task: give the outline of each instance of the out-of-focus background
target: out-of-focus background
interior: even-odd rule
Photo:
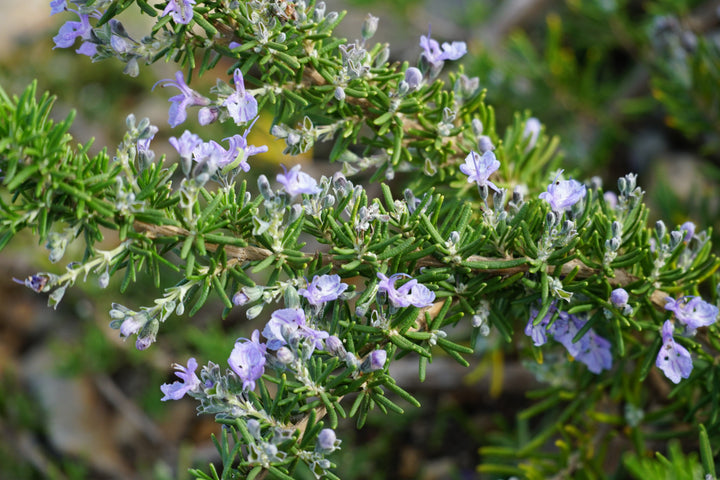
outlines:
[[[719,1],[582,0],[434,1],[327,0],[328,10],[350,10],[338,33],[351,39],[360,37],[360,25],[368,12],[381,18],[374,42],[390,42],[392,59],[415,62],[420,52],[419,39],[431,23],[433,39],[468,41],[470,54],[462,60],[467,75],[478,76],[498,119],[499,130],[513,122],[515,112],[529,111],[543,122],[547,134],[560,136],[566,168],[580,178],[600,177],[607,190],[614,190],[617,177],[635,171],[650,203],[653,219],[663,219],[671,228],[689,220],[700,228],[719,227],[720,125]],[[64,267],[49,263],[45,248],[28,235],[17,238],[0,254],[0,400],[0,479],[186,479],[188,466],[204,467],[218,458],[209,436],[220,431],[211,418],[196,416],[192,399],[162,404],[159,384],[174,381],[170,365],[193,356],[202,364],[228,355],[235,339],[257,327],[239,309],[221,321],[222,305],[210,303],[194,318],[170,318],[157,344],[141,353],[108,327],[110,303],[119,301],[131,308],[149,304],[158,295],[149,279],[142,279],[124,296],[115,282],[103,291],[91,281],[71,289],[56,311],[47,307],[45,298],[12,281],[40,271],[59,272]],[[378,412],[360,432],[350,424],[341,427],[342,450],[332,458],[342,479],[451,479],[502,478],[477,473],[481,445],[499,444],[516,430],[516,412],[529,405],[525,393],[538,383],[498,338],[491,334],[481,345],[469,370],[439,356],[432,364],[425,383],[417,382],[417,359],[405,358],[391,371],[397,382],[420,398],[422,409],[407,407],[405,416],[388,418]],[[61,119],[73,108],[79,111],[72,132],[78,142],[94,141],[94,148],[114,148],[124,134],[124,119],[130,112],[161,127],[152,147],[158,154],[171,152],[166,139],[198,126],[193,120],[172,130],[167,124],[168,90],[150,88],[157,80],[174,76],[173,65],[142,66],[138,78],[122,75],[123,65],[113,61],[94,63],[70,49],[53,49],[52,38],[71,14],[50,15],[49,1],[0,0],[0,86],[16,95],[33,79],[58,97],[54,114]],[[301,160],[282,156],[283,145],[268,135],[269,124],[257,125],[249,143],[270,145],[269,153],[253,159],[253,172],[275,175],[281,162],[290,165],[301,161],[314,173],[335,171],[323,158],[322,148]],[[132,8],[121,18],[132,36],[142,37],[148,29],[148,20]],[[205,138],[222,138],[234,132],[228,125],[195,129]],[[228,66],[221,66],[193,85],[206,92]],[[67,262],[82,252],[79,241],[68,249]],[[167,287],[176,282],[168,273]]]

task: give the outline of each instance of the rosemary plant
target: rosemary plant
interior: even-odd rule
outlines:
[[[706,231],[692,225],[650,224],[641,186],[630,172],[607,191],[595,180],[583,181],[564,172],[557,138],[548,136],[538,119],[519,112],[511,125],[499,126],[479,84],[454,66],[468,51],[460,40],[441,44],[429,35],[418,35],[418,58],[391,63],[389,45],[370,43],[379,21],[369,14],[356,41],[335,37],[333,30],[345,15],[313,0],[169,0],[154,4],[141,0],[53,0],[51,12],[71,17],[54,39],[57,47],[72,48],[94,60],[124,61],[129,76],[157,60],[178,63],[177,75],[156,83],[155,95],[170,95],[169,124],[179,132],[169,140],[178,154],[157,159],[150,146],[158,127],[128,115],[127,133],[118,147],[90,156],[86,145],[75,145],[68,131],[74,116],[57,123],[49,119],[53,98],[31,85],[17,98],[0,91],[0,247],[6,246],[19,231],[30,230],[48,247],[51,262],[60,262],[69,242],[84,241],[84,255],[56,271],[30,274],[22,282],[57,306],[69,286],[93,277],[105,288],[111,277],[121,276],[120,294],[132,288],[139,275],[151,275],[159,292],[153,305],[131,306],[119,299],[108,306],[110,325],[142,351],[162,339],[168,318],[194,316],[213,295],[225,303],[225,312],[242,307],[252,326],[251,338],[227,339],[233,351],[228,358],[178,359],[176,382],[159,386],[164,400],[196,399],[199,412],[226,426],[216,441],[223,469],[191,470],[197,478],[291,478],[302,468],[321,478],[335,478],[332,452],[345,446],[334,430],[341,418],[352,418],[361,428],[374,408],[394,416],[421,405],[390,373],[392,362],[406,355],[417,360],[419,378],[425,380],[427,364],[440,353],[464,365],[486,336],[503,340],[547,388],[532,393],[535,404],[518,415],[529,431],[514,444],[483,448],[481,471],[530,478],[601,478],[608,443],[622,436],[636,454],[626,465],[637,476],[690,461],[687,471],[715,478],[713,440],[720,438],[717,304],[718,262]],[[283,163],[327,141],[333,175],[314,178],[296,166],[248,184],[245,173],[253,169],[253,156],[269,147],[248,145],[247,137],[259,117],[270,118],[272,136],[284,140]],[[656,439],[684,435],[699,438],[701,465],[673,450],[668,461],[645,461],[646,454],[659,448]],[[201,126],[220,121],[235,125],[237,133],[225,139],[209,139],[181,127],[195,113]],[[127,8],[138,8],[155,22],[143,39],[130,38],[119,18]],[[221,67],[226,73],[209,92],[194,91],[191,79]],[[97,246],[111,230],[117,244],[105,251]],[[183,279],[169,285],[160,269],[176,271]],[[457,336],[457,324],[471,325],[469,336]],[[527,424],[551,411],[552,418]],[[370,178],[367,188],[355,178]]]

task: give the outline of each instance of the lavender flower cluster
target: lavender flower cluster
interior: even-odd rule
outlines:
[[[340,339],[317,327],[315,323],[324,304],[338,299],[348,286],[342,282],[339,275],[326,275],[314,276],[305,288],[300,288],[298,292],[312,308],[313,314],[308,318],[303,308],[295,307],[275,310],[262,331],[254,330],[250,339],[242,338],[237,340],[228,359],[229,367],[242,383],[243,390],[252,392],[265,371],[265,367],[270,364],[277,368],[291,370],[299,377],[309,381],[303,369],[316,350],[341,358],[350,368],[363,374],[383,369],[387,359],[387,352],[382,349],[373,349],[364,360],[357,359],[353,353],[346,351]],[[389,277],[379,273],[378,293],[386,295],[393,309],[412,305],[419,308],[432,306],[436,294],[413,278],[396,289],[394,285],[396,280],[406,274],[396,274]],[[186,368],[176,364],[177,376],[183,381],[160,386],[165,395],[162,400],[178,400],[188,393],[202,394],[203,387],[195,372],[198,363],[191,357]],[[246,304],[253,297],[259,297],[247,288],[235,295],[234,300],[237,305]]]

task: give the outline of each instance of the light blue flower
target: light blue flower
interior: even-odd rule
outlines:
[[[610,301],[617,307],[621,308],[626,306],[629,299],[629,295],[627,291],[622,288],[616,288],[611,292]]]
[[[74,10],[68,10],[78,15],[80,21],[68,21],[60,28],[58,34],[52,39],[55,43],[55,48],[68,48],[72,46],[77,38],[85,40],[76,51],[77,53],[89,56],[93,56],[96,52],[97,46],[90,41],[92,29],[89,23],[89,19],[90,15],[86,14],[82,14]],[[94,18],[97,15],[93,14]]]
[[[666,320],[661,330],[663,342],[656,359],[656,366],[663,371],[666,377],[676,384],[680,382],[681,378],[688,378],[693,368],[691,356],[685,348],[675,342],[673,336],[674,326],[670,320]]]
[[[443,61],[448,60],[456,60],[467,54],[467,46],[465,42],[459,41],[455,41],[451,44],[446,42],[442,44],[442,51],[438,42],[430,37],[430,31],[427,36],[421,35],[420,44],[424,51],[421,55],[431,64],[436,67],[442,65]]]
[[[318,187],[316,180],[306,173],[300,171],[301,167],[300,165],[295,165],[289,172],[283,164],[282,167],[285,174],[277,174],[276,178],[279,183],[283,184],[287,193],[293,197],[300,194],[316,194],[322,191],[320,187]]]
[[[691,329],[695,329],[704,326],[708,326],[716,322],[719,311],[717,307],[707,302],[703,301],[701,297],[697,296],[684,296],[677,300],[670,297],[666,297],[666,302],[665,309],[674,312],[677,319]]]
[[[226,98],[223,104],[227,109],[228,114],[232,117],[236,124],[246,123],[256,117],[258,113],[258,105],[257,101],[250,93],[245,90],[243,74],[240,69],[236,69],[234,73],[235,92]]]
[[[225,138],[229,143],[229,145],[218,165],[220,167],[225,167],[236,163],[243,171],[248,172],[251,166],[247,163],[247,158],[256,154],[268,151],[268,146],[263,146],[257,147],[253,145],[248,145],[246,139],[249,129],[242,135],[236,134],[231,137]]]
[[[540,194],[539,198],[547,201],[550,205],[553,211],[560,212],[568,210],[586,196],[586,187],[575,180],[558,180],[563,171],[561,170],[557,175],[551,184],[547,187],[547,191]]]
[[[689,221],[687,222],[686,222],[680,226],[680,230],[685,232],[685,235],[683,241],[687,243],[691,241],[694,236],[696,227],[694,223]]]
[[[232,369],[240,378],[243,382],[243,390],[254,390],[256,381],[263,375],[266,361],[265,355],[266,355],[267,346],[259,341],[259,332],[257,329],[253,332],[250,340],[243,338],[238,339],[228,359],[228,363]]]
[[[378,291],[386,293],[390,302],[393,307],[398,308],[406,307],[412,305],[419,308],[431,306],[435,298],[435,294],[425,286],[419,283],[408,275],[403,273],[397,273],[388,277],[378,271],[377,276],[380,280],[378,284]],[[395,288],[395,282],[402,277],[407,277],[411,279],[398,288]]]
[[[609,341],[599,335],[591,328],[583,337],[580,341],[581,345],[581,350],[575,358],[586,365],[591,372],[598,374],[603,370],[609,370],[612,366],[612,360],[611,345]]]
[[[185,130],[180,138],[172,137],[169,138],[169,142],[177,151],[180,156],[184,158],[191,158],[195,149],[203,143],[202,139],[198,135]]]
[[[165,395],[160,401],[175,400],[179,400],[187,393],[197,389],[200,385],[200,381],[195,372],[198,366],[198,364],[195,358],[189,358],[187,365],[187,368],[179,364],[174,364],[173,367],[178,371],[174,373],[183,381],[181,382],[177,381],[171,384],[163,384],[160,388]]]
[[[175,75],[175,81],[168,79],[161,80],[155,83],[153,90],[159,83],[163,87],[171,86],[179,89],[181,93],[168,99],[172,104],[169,110],[169,124],[174,127],[184,122],[187,117],[186,108],[192,106],[204,106],[209,104],[211,101],[190,88],[185,81],[182,71],[178,71]]]
[[[170,14],[175,22],[181,24],[189,24],[193,17],[193,5],[196,3],[195,0],[168,0],[167,6],[159,16],[162,17]]]
[[[476,182],[479,188],[486,185],[495,191],[499,191],[498,187],[492,182],[488,180],[490,175],[499,169],[500,163],[496,158],[495,154],[490,150],[484,152],[481,157],[476,151],[471,151],[465,159],[465,163],[459,167],[461,172],[468,176],[468,182]]]
[[[539,313],[538,309],[532,308],[530,311],[530,317],[524,331],[527,336],[531,337],[535,346],[543,346],[547,341],[547,327],[552,317],[556,310],[554,303],[554,301],[544,318],[536,325],[533,324]]]
[[[342,282],[339,275],[326,275],[318,276],[316,275],[306,288],[299,289],[298,293],[306,298],[310,304],[317,306],[336,299],[348,288],[348,285]]]

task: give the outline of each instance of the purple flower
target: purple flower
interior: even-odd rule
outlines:
[[[675,342],[673,336],[674,326],[670,320],[666,320],[661,330],[663,343],[657,356],[656,361],[656,366],[663,371],[666,377],[676,384],[679,383],[681,378],[688,378],[693,368],[691,356],[685,348]]]
[[[539,120],[535,117],[531,117],[526,121],[522,137],[524,139],[529,139],[525,152],[530,151],[535,145],[537,141],[542,126]]]
[[[243,292],[242,291],[238,291],[233,295],[232,299],[232,303],[236,306],[240,306],[244,305],[249,302],[249,297]]]
[[[258,103],[250,93],[245,90],[243,74],[240,69],[236,69],[234,73],[235,92],[226,99],[223,104],[227,109],[229,114],[237,124],[247,122],[257,116],[258,110]]]
[[[591,328],[577,341],[573,343],[573,339],[586,323],[586,321],[565,312],[560,312],[558,317],[549,330],[554,339],[563,344],[570,355],[579,361],[585,364],[591,372],[598,374],[605,369],[610,369],[612,365],[611,343],[599,335]]]
[[[414,67],[410,67],[406,69],[404,81],[408,84],[410,90],[414,90],[419,87],[422,80],[423,76],[421,72],[418,68]]]
[[[163,384],[160,388],[165,395],[160,401],[175,400],[181,399],[184,395],[190,391],[196,390],[200,385],[200,381],[195,372],[198,366],[197,362],[195,358],[188,358],[187,368],[179,364],[173,364],[173,367],[177,370],[176,375],[183,382],[176,381],[171,384]]]
[[[53,0],[50,2],[51,10],[51,16],[58,13],[63,12],[67,7],[67,5],[66,0]]]
[[[371,352],[360,367],[362,371],[366,372],[370,372],[379,370],[383,369],[387,359],[387,351],[380,349]]]
[[[141,351],[147,349],[150,345],[156,341],[156,337],[159,329],[159,321],[153,318],[146,321],[146,322],[142,328],[139,332],[136,341],[136,349]]]
[[[68,10],[76,13],[79,17],[80,21],[67,21],[59,30],[58,35],[52,38],[55,43],[55,48],[67,48],[72,47],[78,37],[84,40],[90,40],[92,27],[89,25],[89,15],[80,13],[74,10]],[[76,52],[90,56],[94,55],[96,48],[95,44],[85,41]]]
[[[282,167],[285,173],[283,174],[277,174],[276,179],[280,183],[285,187],[285,191],[293,197],[299,194],[305,193],[308,194],[316,194],[322,192],[321,188],[317,186],[316,180],[309,175],[303,172],[300,172],[301,166],[296,164],[289,172],[283,164]]]
[[[141,313],[132,316],[126,317],[122,323],[120,327],[120,334],[122,338],[126,338],[132,335],[137,333],[144,327],[147,322],[147,316]]]
[[[378,271],[377,275],[380,280],[378,287],[379,292],[386,292],[389,300],[392,306],[397,308],[406,307],[412,305],[421,308],[426,307],[431,305],[435,298],[435,294],[423,285],[419,284],[416,279],[411,279],[400,287],[396,289],[394,285],[398,278],[403,277],[409,277],[409,275],[402,273],[397,273],[388,277]]]
[[[575,180],[557,180],[562,173],[561,170],[549,186],[548,185],[547,191],[540,194],[539,198],[547,201],[550,205],[553,211],[561,212],[569,209],[586,195],[586,187]]]
[[[603,198],[607,205],[614,209],[617,205],[618,204],[618,200],[617,196],[614,192],[610,191],[608,191],[603,193]]]
[[[333,355],[340,356],[346,353],[344,346],[341,340],[335,335],[330,335],[325,341],[325,347],[327,352]]]
[[[157,82],[153,87],[153,90],[159,83],[163,87],[171,86],[179,89],[181,93],[168,99],[172,104],[169,110],[169,124],[174,127],[184,122],[187,117],[186,108],[192,106],[204,106],[209,104],[209,100],[193,90],[186,83],[182,72],[178,71],[175,75],[175,81],[168,79],[164,79]]]
[[[295,360],[295,356],[291,350],[284,346],[281,346],[276,352],[276,356],[279,362],[284,365],[288,365]]]
[[[243,135],[236,134],[231,137],[224,138],[230,143],[228,149],[225,153],[223,159],[220,159],[219,166],[223,168],[227,167],[232,168],[239,167],[246,172],[250,170],[250,166],[247,162],[247,158],[256,154],[268,151],[268,147],[264,146],[256,147],[257,146],[247,144],[246,138],[250,131],[252,125],[245,130]]]
[[[468,176],[468,182],[476,182],[479,187],[486,185],[495,191],[499,191],[495,184],[487,179],[491,174],[498,170],[500,163],[496,158],[495,154],[490,150],[484,152],[481,157],[476,151],[471,151],[467,156],[465,160],[465,164],[461,165],[459,170]]]
[[[329,428],[325,428],[320,431],[317,438],[317,445],[318,449],[324,452],[329,453],[336,449],[339,443],[336,436],[335,432]]]
[[[302,288],[298,290],[298,293],[306,298],[310,304],[317,306],[329,301],[337,299],[349,286],[342,282],[339,275],[326,275],[318,276],[316,275],[306,289]]]
[[[251,340],[243,338],[237,340],[233,349],[228,359],[228,363],[232,369],[240,378],[243,382],[243,390],[254,390],[256,380],[260,379],[264,372],[264,368],[266,361],[265,357],[267,346],[259,341],[259,332],[257,329],[252,333]]]
[[[428,288],[426,286],[417,282],[413,285],[407,298],[411,305],[420,308],[428,307],[432,305],[435,299],[435,293]]]
[[[581,338],[581,350],[575,358],[586,365],[591,372],[598,374],[603,370],[609,370],[612,366],[611,343],[604,338],[596,334],[592,328]]]
[[[308,346],[312,347],[307,350],[307,354],[308,358],[312,354],[315,349],[319,350],[324,348],[323,341],[329,337],[329,333],[323,330],[316,329],[304,324],[300,326],[298,331],[301,337],[309,340]]]
[[[617,307],[621,308],[626,306],[629,299],[629,295],[627,291],[622,288],[618,288],[611,291],[610,301]]]
[[[450,44],[446,42],[442,44],[442,51],[437,41],[432,39],[429,32],[427,37],[422,34],[420,41],[420,45],[424,50],[421,55],[432,65],[436,67],[441,66],[444,60],[457,60],[467,53],[467,47],[465,42],[459,41],[455,41]]]
[[[168,0],[168,3],[165,9],[160,15],[161,17],[170,14],[175,22],[181,24],[189,24],[193,17],[193,5],[195,4],[195,0]]]
[[[559,316],[554,323],[550,326],[549,331],[555,340],[561,343],[572,357],[576,357],[582,352],[585,347],[583,343],[586,339],[587,335],[576,342],[572,342],[575,336],[586,322],[573,315],[563,312],[559,312]]]
[[[696,227],[694,223],[689,221],[687,222],[686,222],[680,226],[680,230],[686,232],[684,239],[686,243],[690,242],[694,236]]]
[[[49,283],[53,284],[50,274],[41,273],[28,276],[24,281],[13,278],[13,282],[23,285],[37,293],[43,292],[48,284]]]
[[[209,124],[213,122],[217,119],[219,115],[219,111],[217,107],[206,107],[201,108],[198,112],[198,120],[200,124],[204,126]]]
[[[536,325],[533,324],[539,313],[538,309],[532,308],[530,311],[530,317],[524,331],[527,336],[531,337],[535,346],[543,346],[547,341],[547,327],[556,309],[553,303],[544,318]]]
[[[306,339],[310,341],[305,344],[310,347],[306,354],[311,355],[315,349],[323,349],[323,340],[329,337],[328,332],[321,330],[314,329],[306,324],[305,315],[303,310],[299,308],[288,308],[277,310],[271,314],[271,318],[266,325],[262,333],[267,340],[267,347],[271,350],[276,350],[285,345],[290,344],[295,345],[296,339]]]
[[[142,135],[140,139],[138,139],[136,144],[138,152],[147,154],[152,151],[149,148],[150,144],[158,130],[158,126],[150,125],[147,130],[147,132]],[[154,158],[154,153],[150,155]]]
[[[218,166],[224,159],[227,153],[223,147],[213,140],[207,142],[203,142],[196,147],[193,152],[193,160],[199,163],[206,163],[212,166],[213,169],[218,167]]]
[[[717,307],[707,302],[703,301],[701,297],[695,296],[686,296],[677,300],[667,297],[666,302],[665,309],[674,312],[677,319],[691,329],[695,329],[702,326],[708,326],[714,323],[717,319],[719,311]]]
[[[195,149],[203,143],[202,139],[197,135],[187,130],[185,130],[179,139],[175,137],[170,137],[169,142],[177,151],[180,156],[184,158],[191,158]]]
[[[287,344],[288,342],[301,325],[305,326],[305,316],[303,310],[296,308],[287,308],[274,311],[271,315],[271,318],[266,325],[262,333],[267,340],[267,345],[270,350],[276,350],[282,346]]]

